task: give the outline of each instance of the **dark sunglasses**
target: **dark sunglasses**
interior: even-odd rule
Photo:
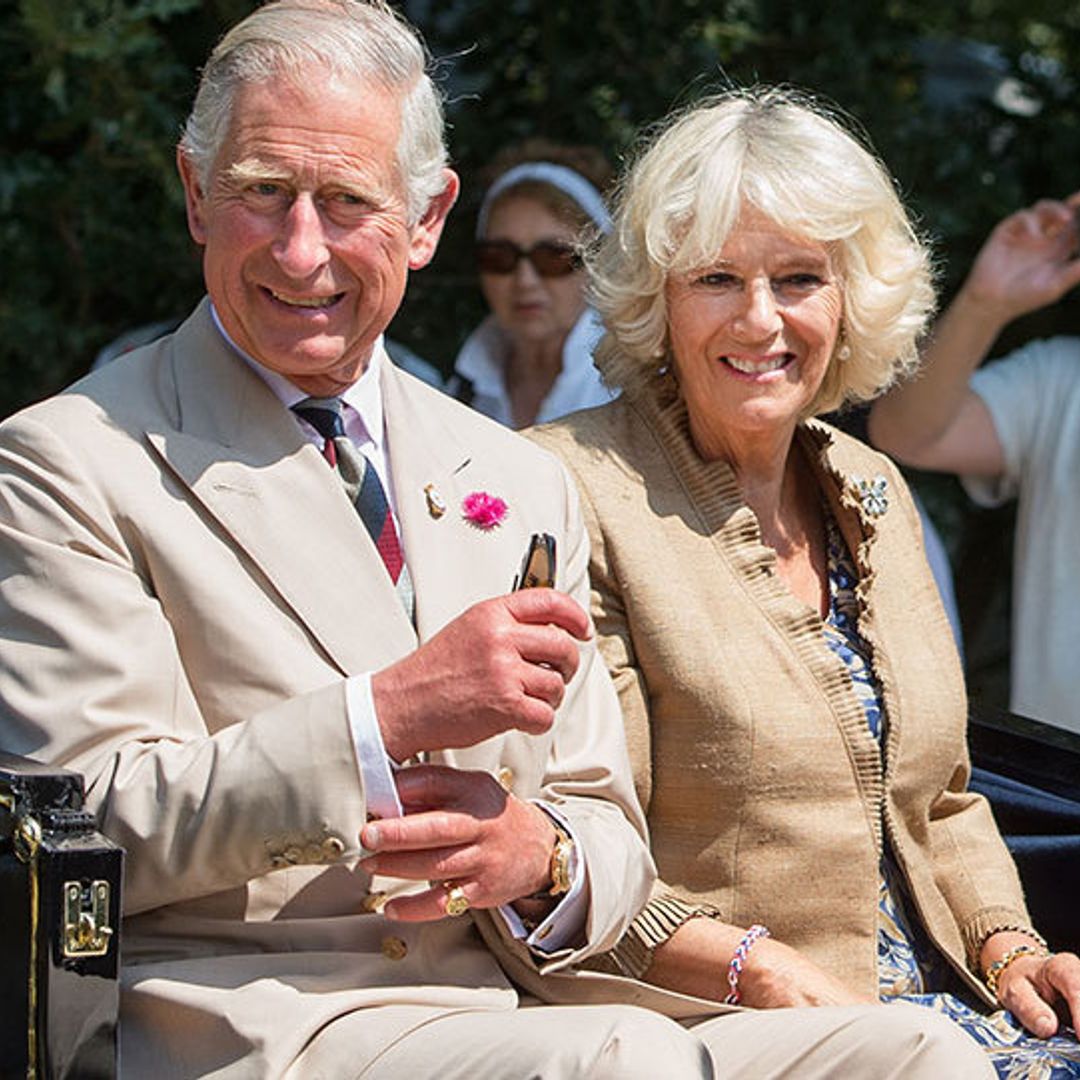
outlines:
[[[489,274],[508,274],[513,272],[521,258],[527,259],[540,277],[559,277],[571,274],[581,266],[581,259],[570,245],[552,241],[542,241],[526,250],[507,240],[486,240],[477,242],[475,246],[475,259],[478,272]]]

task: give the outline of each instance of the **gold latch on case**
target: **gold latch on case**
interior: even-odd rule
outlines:
[[[113,931],[109,924],[110,884],[103,880],[95,880],[87,886],[78,881],[67,881],[64,886],[64,922],[63,955],[68,958],[75,958],[104,955],[108,950]]]

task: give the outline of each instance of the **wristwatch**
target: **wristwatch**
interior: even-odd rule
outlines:
[[[575,847],[574,840],[558,823],[553,821],[557,839],[550,857],[549,872],[552,883],[546,895],[550,897],[560,896],[570,890],[573,878],[572,872]]]
[[[570,890],[573,880],[574,860],[576,848],[573,838],[559,822],[549,814],[548,817],[555,830],[556,840],[550,856],[549,869],[550,886],[523,898],[530,900],[548,900],[561,896]]]

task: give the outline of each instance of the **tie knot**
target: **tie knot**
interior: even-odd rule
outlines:
[[[293,411],[312,426],[326,441],[345,435],[342,413],[342,404],[340,399],[335,397],[325,398],[308,397],[291,407]]]

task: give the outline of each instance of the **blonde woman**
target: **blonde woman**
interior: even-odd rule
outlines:
[[[764,89],[724,94],[672,120],[639,158],[623,184],[612,231],[589,262],[593,298],[607,328],[596,361],[621,398],[536,432],[536,439],[565,458],[580,487],[592,545],[593,613],[604,655],[618,687],[655,859],[665,883],[605,963],[611,968],[696,995],[757,1009],[904,997],[945,1012],[985,1047],[1001,1076],[1080,1075],[1080,1050],[1071,1036],[1042,1041],[1080,1016],[1080,959],[1050,954],[1029,920],[1016,873],[984,800],[967,790],[966,701],[954,642],[923,552],[916,511],[900,475],[887,459],[813,418],[849,401],[869,399],[910,367],[933,300],[927,256],[877,158],[826,111],[788,90]]]

